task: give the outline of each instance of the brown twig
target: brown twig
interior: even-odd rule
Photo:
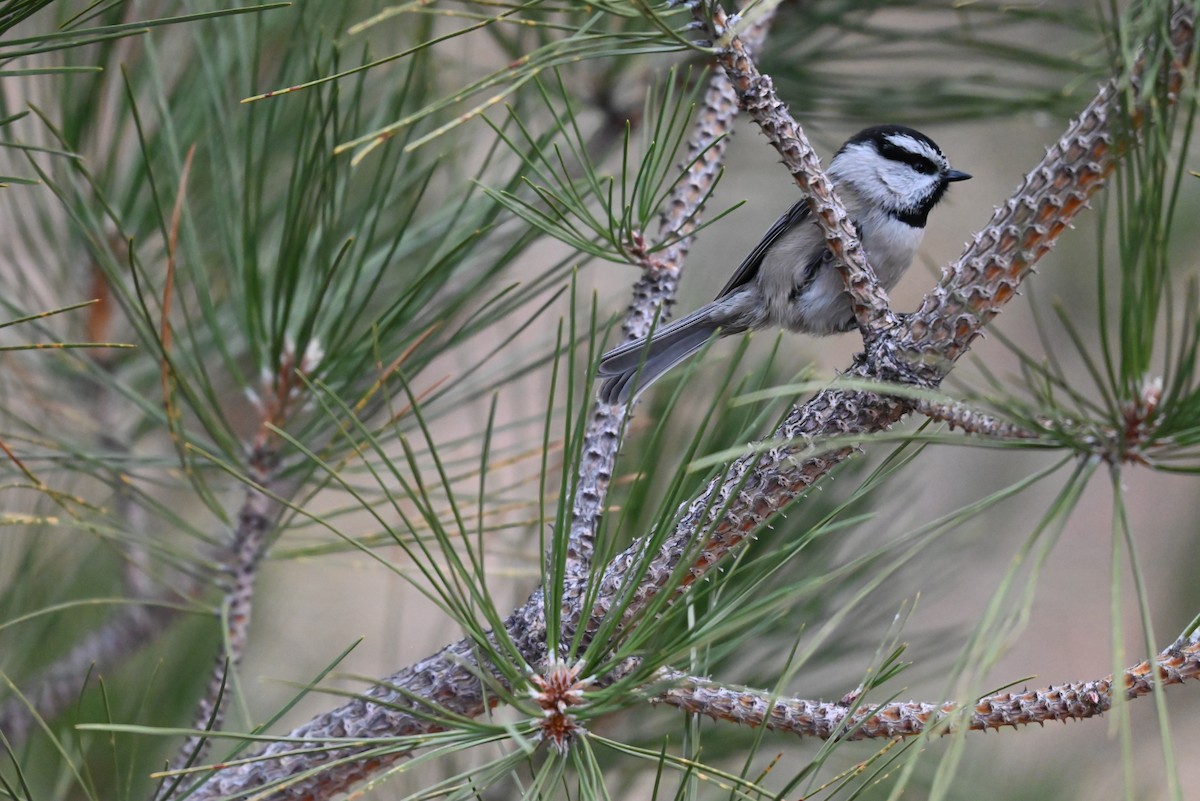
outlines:
[[[316,370],[323,355],[318,342],[311,340],[304,353],[299,353],[289,342],[283,350],[278,368],[267,380],[258,401],[261,423],[253,441],[247,461],[247,487],[230,546],[221,560],[226,582],[222,615],[225,624],[224,637],[206,688],[197,705],[192,728],[202,731],[220,730],[230,694],[229,677],[241,662],[248,641],[256,577],[282,505],[274,494],[279,465],[279,438],[275,430],[285,425],[296,407],[305,398],[306,380]],[[210,745],[209,738],[201,733],[188,737],[171,764],[170,770],[177,771],[200,760]],[[160,800],[165,801],[185,787],[183,783],[165,782],[160,789]]]

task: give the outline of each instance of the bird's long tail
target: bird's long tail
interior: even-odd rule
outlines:
[[[722,324],[714,312],[716,304],[710,304],[654,332],[648,343],[645,338],[623,344],[603,355],[598,367],[598,375],[603,381],[599,396],[601,401],[609,404],[628,403],[662,375],[699,349]]]

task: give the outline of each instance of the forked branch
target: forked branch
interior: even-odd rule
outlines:
[[[652,255],[650,246],[643,246],[642,271],[635,285],[621,330],[627,342],[647,336],[658,317],[660,323],[669,317],[685,261],[704,210],[704,204],[724,167],[725,153],[739,107],[736,94],[726,74],[718,70],[710,79],[687,144],[687,173],[675,187],[661,212],[658,239],[671,244]],[[591,565],[597,528],[602,516],[615,461],[620,446],[622,427],[628,420],[627,409],[593,401],[592,417],[585,432],[580,468],[574,492],[571,529],[567,549],[567,574],[583,576]],[[772,16],[764,14],[746,34],[746,46],[752,50],[761,46]]]

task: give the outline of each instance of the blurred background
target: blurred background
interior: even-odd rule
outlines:
[[[0,282],[6,320],[101,296],[103,305],[0,331],[2,346],[44,341],[139,342],[138,351],[0,351],[0,437],[9,449],[0,554],[0,672],[23,688],[133,598],[169,591],[185,612],[90,679],[76,704],[12,751],[41,798],[145,794],[145,773],[177,748],[175,737],[74,731],[76,721],[186,727],[219,642],[219,564],[246,490],[237,480],[279,382],[272,369],[317,342],[326,354],[279,427],[314,451],[351,462],[332,399],[372,399],[380,445],[401,467],[382,479],[350,467],[343,485],[286,439],[278,486],[294,500],[260,567],[252,624],[227,727],[242,732],[271,718],[335,661],[318,686],[356,691],[462,636],[461,628],[422,592],[418,562],[391,538],[405,539],[408,501],[386,497],[407,469],[402,442],[429,469],[435,442],[472,514],[483,433],[491,424],[488,500],[480,537],[489,593],[503,616],[538,586],[564,465],[563,421],[587,410],[582,388],[594,308],[598,334],[626,308],[638,267],[585,256],[495,205],[477,186],[520,188],[530,171],[494,134],[500,127],[522,147],[502,103],[420,147],[405,148],[478,100],[470,98],[399,129],[385,128],[545,43],[556,31],[476,31],[340,80],[244,105],[239,100],[395,54],[474,19],[365,2],[343,9],[304,0],[289,7],[167,24],[42,55],[23,41],[46,32],[230,10],[238,4],[54,3],[3,33],[9,59],[42,74],[2,73],[4,110],[5,123],[1,174],[32,180],[1,189]],[[705,673],[732,684],[774,688],[795,646],[813,651],[780,692],[831,701],[856,688],[885,640],[903,641],[909,667],[883,689],[883,696],[934,702],[965,692],[1094,680],[1171,643],[1200,609],[1194,478],[1146,468],[1098,469],[1061,521],[1052,514],[1076,464],[1063,450],[984,448],[979,438],[957,434],[927,445],[881,487],[859,498],[858,487],[898,446],[874,441],[750,548],[749,558],[766,559],[844,502],[854,523],[824,534],[780,572],[797,587],[793,608],[750,642],[705,664]],[[932,216],[918,261],[891,296],[895,310],[910,311],[1112,71],[1111,20],[1091,4],[842,3],[782,2],[761,63],[827,162],[839,142],[866,124],[905,123],[927,132],[973,181],[957,184]],[[1169,687],[1163,718],[1150,698],[1129,705],[1127,747],[1113,717],[924,743],[904,798],[1168,798],[1170,763],[1186,789],[1200,781],[1197,691]],[[713,420],[709,399],[737,397],[741,377],[782,385],[804,372],[824,382],[849,366],[861,343],[853,334],[822,339],[762,332],[748,344],[721,341],[694,368],[665,378],[639,405],[617,467],[612,505],[628,511],[603,529],[618,544],[646,531],[695,431],[706,430],[708,453],[746,441],[747,405]],[[1059,305],[1096,358],[1122,266],[1114,196],[1102,194],[953,373],[946,390],[957,397],[1023,395],[1023,359],[1052,362],[1083,396],[1100,396],[1055,307]],[[740,119],[708,214],[742,204],[701,234],[686,265],[676,312],[706,303],[797,191],[763,136]],[[695,52],[622,53],[563,65],[560,92],[573,101],[598,174],[619,172],[626,119],[635,143],[646,131],[646,91],[676,65],[704,66]],[[1185,319],[1197,248],[1195,178],[1180,183],[1168,302]],[[640,706],[601,719],[596,733],[656,749],[680,730],[678,711]],[[768,733],[748,775],[774,768],[782,783],[824,745]],[[705,720],[698,727],[708,762],[738,772],[756,733]],[[467,752],[372,788],[370,798],[402,798],[480,757]],[[609,757],[610,793],[649,796],[653,765]],[[1001,605],[1011,625],[989,628],[987,669],[973,673],[977,628],[1008,581],[1017,588]],[[306,693],[269,728],[279,734],[342,701],[321,691]],[[871,742],[842,744],[816,774],[818,786],[885,747]],[[535,134],[554,129],[534,91],[505,99]],[[370,390],[380,368],[403,354],[405,379],[384,406]],[[959,511],[1044,469],[1047,476],[970,518]],[[176,419],[163,407],[163,352],[177,360]],[[173,290],[177,340],[166,349],[154,324]],[[1139,569],[1132,571],[1113,511],[1123,502]],[[919,533],[946,515],[955,523],[910,554]],[[887,798],[902,762],[861,793]],[[335,148],[387,129],[385,146]],[[426,432],[404,410],[416,397]],[[1195,168],[1195,152],[1175,150],[1177,163]],[[171,216],[179,197],[188,199],[182,225]],[[682,490],[701,486],[702,471],[689,473]],[[103,72],[44,72],[100,64]],[[680,381],[684,399],[666,411]]]

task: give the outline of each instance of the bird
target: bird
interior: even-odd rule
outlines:
[[[771,326],[814,335],[827,335],[852,330],[857,324],[844,281],[806,199],[801,198],[772,225],[712,302],[640,339],[624,343],[602,355],[596,372],[602,382],[598,398],[606,404],[627,404],[663,374],[702,347],[715,332],[722,337]],[[952,168],[947,157],[930,137],[905,125],[891,124],[867,128],[850,137],[833,156],[827,172],[856,227],[869,262],[884,290],[890,290],[910,265],[920,243],[930,211],[943,198],[950,184],[971,178],[971,174]]]

